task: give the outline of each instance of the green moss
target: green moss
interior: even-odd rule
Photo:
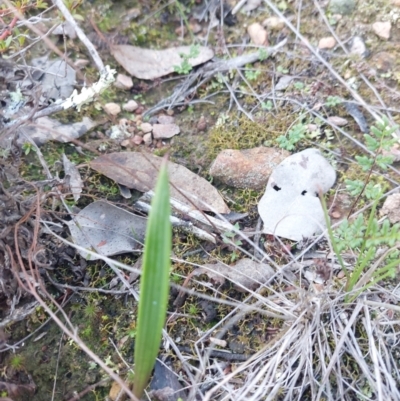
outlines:
[[[287,108],[281,108],[278,114],[268,113],[264,113],[258,116],[256,121],[252,121],[245,116],[232,115],[222,124],[216,124],[210,131],[208,138],[207,151],[210,158],[214,159],[219,152],[225,149],[247,149],[263,145],[267,141],[274,141],[279,135],[283,135],[298,115],[289,114]]]

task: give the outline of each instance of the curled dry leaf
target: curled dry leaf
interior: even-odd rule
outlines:
[[[297,241],[310,237],[321,232],[325,227],[324,213],[318,196],[319,191],[326,192],[333,186],[337,175],[333,168],[317,149],[306,149],[287,158],[273,171],[267,185],[266,190],[258,205],[259,214],[264,223],[264,232],[270,234]]]
[[[82,121],[71,124],[63,124],[56,120],[48,117],[43,117],[36,119],[35,123],[23,127],[23,132],[33,140],[38,145],[42,145],[51,140],[67,143],[74,139],[77,139],[96,126],[98,124],[87,117],[83,117]],[[19,142],[26,142],[25,138],[21,137]]]
[[[180,66],[183,60],[181,54],[189,55],[192,46],[182,46],[161,50],[146,49],[129,45],[116,45],[111,48],[111,52],[116,60],[128,73],[137,78],[151,80],[167,75],[174,72],[174,66]],[[206,47],[199,47],[199,55],[186,61],[193,67],[208,61],[214,56],[213,50]]]
[[[63,163],[65,175],[69,185],[71,193],[72,193],[75,201],[76,202],[79,200],[81,192],[82,192],[83,184],[79,171],[75,165],[75,164],[70,161],[64,153],[63,156]]]
[[[91,161],[90,167],[120,184],[124,185],[129,188],[138,190],[144,192],[154,189],[159,169],[163,159],[150,153],[130,152],[117,152],[101,156]],[[216,189],[208,181],[192,172],[185,167],[169,161],[168,164],[168,170],[171,186],[171,197],[176,199],[188,206],[192,209],[196,207],[201,210],[211,211],[215,211],[219,213],[229,213],[229,209]]]
[[[267,264],[263,263],[259,263],[247,258],[239,260],[234,266],[229,266],[220,262],[213,264],[206,264],[195,270],[194,275],[206,274],[210,279],[220,285],[224,283],[226,279],[231,281],[239,291],[250,290],[254,290],[266,282],[274,274],[274,270]]]
[[[72,93],[74,89],[76,82],[76,73],[74,69],[70,66],[63,60],[57,60],[52,62],[46,70],[45,74],[41,78],[41,86],[42,92],[46,99],[52,99],[56,100],[68,98]]]
[[[150,384],[151,395],[151,399],[166,401],[174,401],[180,399],[187,399],[187,395],[185,390],[179,381],[177,376],[169,362],[164,362],[162,363],[157,359],[155,363],[154,372],[152,380]]]
[[[91,250],[106,256],[110,256],[133,251],[141,248],[144,240],[146,225],[146,219],[136,215],[103,201],[96,201],[89,205],[77,214],[74,220],[67,223],[74,243],[86,249]],[[92,260],[99,258],[86,252],[78,250],[82,257]]]

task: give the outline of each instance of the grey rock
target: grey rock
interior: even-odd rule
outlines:
[[[368,57],[370,53],[368,49],[365,44],[364,40],[359,36],[354,36],[351,42],[351,45],[349,50],[351,54],[355,55],[359,55],[360,57],[364,58]]]
[[[331,0],[329,4],[329,9],[331,13],[335,14],[348,15],[352,13],[354,11],[356,4],[355,0]]]

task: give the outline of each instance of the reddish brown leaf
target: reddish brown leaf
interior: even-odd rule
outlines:
[[[144,192],[154,189],[162,158],[149,153],[131,152],[117,152],[101,156],[91,161],[90,167],[120,184]],[[190,207],[194,205],[200,210],[211,211],[215,210],[219,213],[229,213],[229,209],[218,192],[208,181],[192,172],[185,167],[172,162],[168,162],[168,169],[171,186],[171,197],[176,199]],[[191,194],[198,199],[192,198]]]

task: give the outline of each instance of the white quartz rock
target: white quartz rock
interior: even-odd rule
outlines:
[[[318,195],[319,191],[325,194],[333,185],[336,178],[336,172],[330,164],[322,155],[319,150],[310,148],[290,156],[277,166],[270,176],[265,192],[258,205],[259,214],[264,223],[264,233],[271,234],[296,241],[321,233],[326,226],[322,207]]]

